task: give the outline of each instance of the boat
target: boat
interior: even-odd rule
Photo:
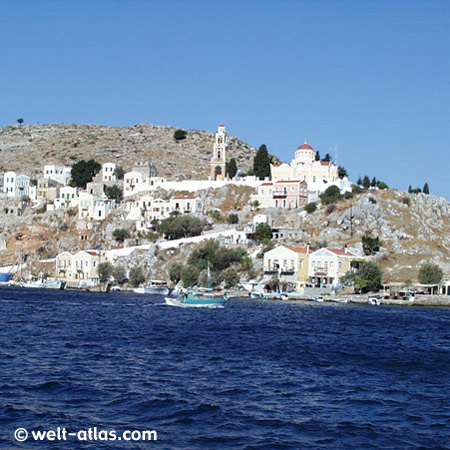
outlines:
[[[194,291],[192,292],[186,293],[181,297],[166,297],[165,300],[166,304],[170,306],[183,307],[192,307],[215,308],[222,308],[229,298],[229,295],[227,291],[223,296],[217,296],[213,294],[207,293],[203,293]]]
[[[312,299],[315,301],[318,302],[322,303],[320,302],[324,302],[324,297],[320,295],[316,296]]]
[[[160,280],[150,280],[145,287],[133,288],[134,293],[145,294],[170,295],[170,289],[168,286],[166,281]]]
[[[39,280],[24,282],[20,282],[20,286],[22,287],[29,288],[37,288],[52,289],[63,290],[66,286],[66,282],[59,280],[48,280],[37,279]]]

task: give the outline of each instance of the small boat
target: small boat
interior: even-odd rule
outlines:
[[[170,290],[168,286],[166,281],[160,280],[150,280],[146,286],[133,289],[134,293],[146,294],[170,295]]]
[[[165,297],[166,304],[170,306],[183,307],[192,307],[215,308],[219,308],[223,307],[226,302],[229,298],[229,294],[226,293],[222,296],[215,296],[211,294],[197,292],[193,291],[195,292],[186,293],[181,297]]]
[[[47,280],[37,279],[39,280],[24,282],[20,282],[20,286],[22,287],[29,288],[35,288],[54,289],[61,290],[65,289],[66,285],[66,281],[57,280],[53,280],[45,279]]]
[[[316,295],[313,299],[314,301],[319,302],[324,302],[324,297],[319,295],[317,297]]]

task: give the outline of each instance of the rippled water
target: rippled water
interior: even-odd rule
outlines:
[[[206,310],[173,308],[162,305],[157,297],[118,293],[106,294],[15,289],[0,289],[0,448],[33,448],[56,449],[70,448],[247,449],[375,449],[450,448],[450,309],[401,308],[316,304],[289,304],[243,300],[230,301],[224,309]],[[75,431],[93,427],[121,430],[157,430],[158,442],[36,442],[29,440],[21,444],[14,440],[14,429],[21,427],[31,430],[51,429],[59,426]]]

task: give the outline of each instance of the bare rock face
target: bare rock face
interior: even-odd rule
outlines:
[[[44,164],[61,163],[69,166],[82,159],[94,159],[101,163],[110,162],[118,163],[126,170],[131,169],[136,162],[151,161],[156,165],[159,176],[174,177],[181,174],[189,178],[194,174],[206,178],[209,174],[214,138],[214,133],[196,130],[187,130],[187,138],[177,142],[174,138],[175,127],[141,124],[126,128],[95,125],[57,124],[44,125],[8,126],[0,128],[0,172],[11,170],[30,175],[41,172]],[[229,136],[229,159],[236,158],[238,169],[246,171],[252,166],[256,149],[234,137]]]

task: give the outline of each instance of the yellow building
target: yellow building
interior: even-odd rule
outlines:
[[[273,276],[278,276],[280,283],[288,283],[295,287],[296,292],[302,292],[308,281],[308,262],[310,251],[309,246],[304,247],[292,246],[285,246],[281,245],[269,251],[264,254],[264,274],[266,278]]]
[[[70,252],[64,252],[57,255],[56,260],[56,278],[68,282],[81,282],[90,285],[98,284],[99,280],[98,267],[101,262],[106,262],[107,260],[99,251],[93,250],[82,250],[72,255]]]
[[[340,278],[353,268],[351,266],[352,261],[361,261],[363,258],[347,250],[347,248],[342,249],[326,248],[322,248],[309,254],[309,265],[308,270],[309,274],[308,279],[308,283],[314,287],[323,287],[332,288],[338,285]]]

